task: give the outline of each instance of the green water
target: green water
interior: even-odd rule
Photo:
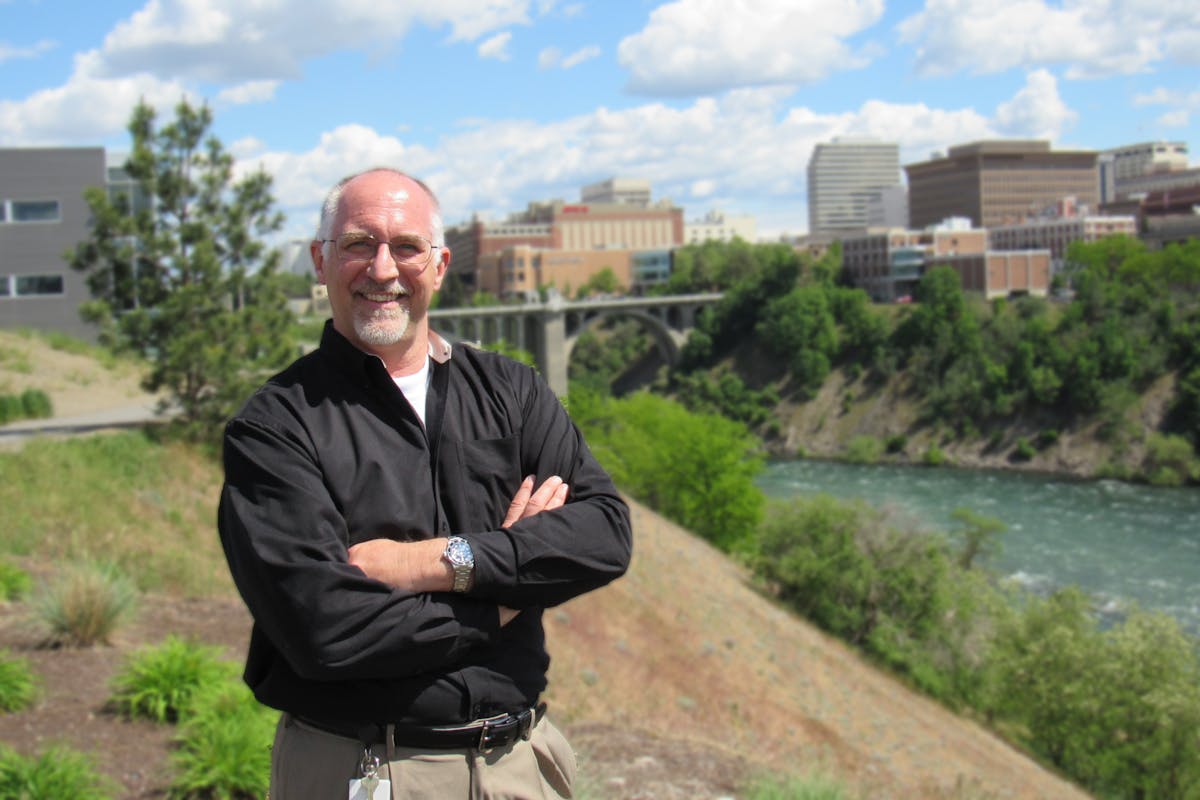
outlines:
[[[1040,593],[1067,585],[1078,585],[1095,597],[1102,612],[1117,615],[1132,602],[1171,614],[1194,634],[1200,634],[1200,489],[1137,486],[1114,481],[1069,481],[1022,473],[885,465],[858,465],[801,460],[772,463],[758,483],[769,497],[783,497],[826,493],[842,498],[859,498],[909,518],[922,527],[943,530],[954,528],[950,513],[962,506],[1006,523],[1001,552],[987,565]]]

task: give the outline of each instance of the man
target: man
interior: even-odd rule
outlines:
[[[283,710],[272,755],[272,800],[345,797],[512,798],[570,797],[575,756],[538,705],[548,669],[541,610],[608,583],[626,570],[632,545],[628,509],[553,394],[533,370],[496,354],[448,344],[428,327],[427,310],[451,263],[436,199],[424,184],[396,170],[375,169],[346,178],[331,191],[310,249],[318,278],[327,287],[332,313],[318,348],[266,383],[226,427],[219,529],[232,575],[255,620],[244,677],[262,703]]]

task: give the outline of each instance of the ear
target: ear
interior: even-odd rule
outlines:
[[[324,268],[324,244],[318,240],[313,240],[310,244],[310,255],[319,284],[327,284]]]
[[[434,276],[433,287],[435,291],[439,290],[443,282],[451,260],[451,252],[448,247],[442,246],[438,252],[438,260],[435,266],[436,271]]]

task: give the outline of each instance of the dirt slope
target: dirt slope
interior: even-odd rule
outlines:
[[[546,613],[552,662],[548,698],[555,719],[566,728],[580,754],[581,774],[589,798],[729,798],[745,778],[760,770],[834,773],[861,789],[867,798],[1083,798],[1087,795],[1042,768],[982,728],[945,710],[871,667],[847,647],[784,612],[752,589],[744,572],[709,546],[643,507],[634,504],[635,556],[629,575],[611,586]],[[137,623],[123,632],[112,647],[89,651],[36,650],[24,622],[29,611],[20,605],[0,606],[0,645],[30,659],[46,691],[35,708],[0,717],[0,741],[30,753],[55,740],[98,753],[104,769],[123,783],[126,797],[161,797],[169,779],[170,731],[145,723],[122,722],[104,710],[108,679],[128,651],[174,632],[224,645],[234,659],[244,652],[249,621],[239,601],[231,597],[193,600],[147,596]],[[107,370],[33,341],[0,333],[0,393],[32,386],[48,391],[60,413],[82,413],[106,402],[112,407],[143,400],[132,372]]]

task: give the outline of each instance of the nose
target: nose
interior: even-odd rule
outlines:
[[[378,244],[375,254],[367,266],[370,277],[377,282],[385,282],[399,276],[399,272],[388,242],[384,241]]]

